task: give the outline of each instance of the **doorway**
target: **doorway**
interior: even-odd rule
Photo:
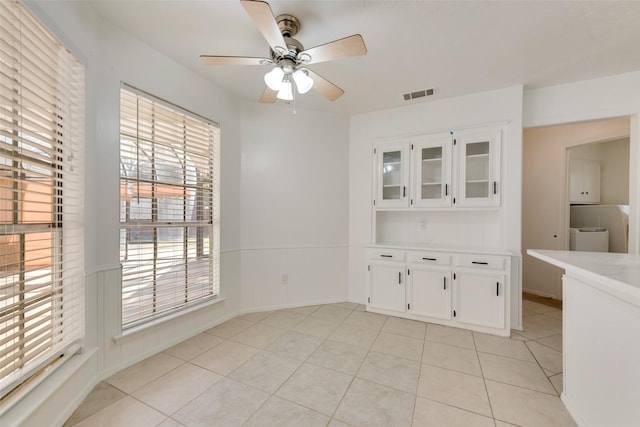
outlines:
[[[569,149],[587,144],[619,140],[630,137],[630,118],[620,118],[524,129],[523,136],[523,215],[522,219],[523,291],[535,295],[562,300],[562,278],[563,270],[526,255],[528,249],[568,250],[570,242],[569,165]]]
[[[628,253],[629,195],[629,168],[630,138],[625,138],[579,145],[567,149],[569,184],[569,196],[570,250]]]

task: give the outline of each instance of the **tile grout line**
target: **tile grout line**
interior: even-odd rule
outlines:
[[[295,402],[281,396],[275,395],[294,374],[306,363],[313,353],[329,339],[329,336],[345,322],[346,318],[340,324],[333,329],[326,338],[323,338],[323,340],[305,359],[301,361],[300,366],[290,374],[274,392],[270,394],[270,397],[276,397],[291,403],[297,406],[310,410],[323,416],[327,416],[327,414],[317,411],[316,409],[310,408],[298,402]],[[243,425],[247,423],[259,410],[269,399],[269,397],[262,405],[251,414],[243,424]],[[309,362],[310,365],[330,370],[337,373],[344,374],[343,372],[337,371],[329,368],[325,368],[314,364]],[[306,315],[305,319],[309,318],[317,309],[307,315]],[[287,330],[287,332],[291,331],[296,332],[292,329],[295,325]],[[329,417],[328,425],[333,417],[333,415],[327,417]],[[353,308],[349,316],[355,311],[355,307]],[[278,353],[273,353],[281,357],[283,356]],[[299,332],[297,332],[303,335],[309,335]],[[301,323],[304,319],[296,324]],[[264,352],[269,350],[263,349]],[[323,306],[322,305],[318,307],[318,309]],[[341,398],[340,402],[343,400]],[[245,384],[240,381],[242,384]],[[336,408],[337,411],[337,405]]]
[[[334,420],[335,414],[342,403],[345,397],[352,385],[364,363],[371,351],[371,348],[379,336],[385,323],[388,321],[389,316],[385,316],[385,320],[379,330],[371,344],[368,348],[367,352],[360,363],[358,367],[355,371],[344,393],[336,406],[330,418]],[[335,418],[339,421],[343,422],[345,421]]]
[[[493,407],[488,389],[484,372],[481,361],[480,362],[479,352],[477,347],[475,334],[473,332],[471,333],[474,346],[477,360],[480,367],[481,374],[485,390],[487,397],[487,401],[488,401],[491,414],[491,418],[493,419],[494,426],[497,424]]]
[[[300,365],[275,389],[273,393],[268,393],[269,397],[254,411],[247,418],[242,424],[243,426],[246,425],[257,412],[273,397],[275,397],[304,408],[325,416],[327,415],[312,408],[309,408],[299,403],[290,401],[290,400],[280,396],[275,395],[282,387],[303,365],[313,353],[312,351],[305,360],[301,361]],[[321,307],[320,305],[318,308],[307,315],[302,320],[291,327],[292,328],[287,329],[285,333],[288,332],[293,331],[293,327],[305,320],[309,318],[315,311]],[[282,355],[278,353],[271,352],[265,349],[260,350],[275,354],[281,357],[288,357]],[[244,365],[244,363],[229,373],[230,374]],[[325,338],[314,351],[327,340]],[[268,316],[255,323],[260,323],[264,320],[270,316]],[[246,363],[254,358],[258,353],[245,362]],[[242,384],[248,385],[243,382],[238,380],[233,380],[239,382]],[[275,339],[272,343],[276,341],[281,337]],[[264,390],[257,389],[259,390],[264,392]]]

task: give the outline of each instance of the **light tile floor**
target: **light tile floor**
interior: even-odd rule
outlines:
[[[513,332],[511,339],[365,312],[363,306],[344,303],[242,315],[121,371],[97,386],[64,426],[127,426],[293,426],[438,426],[575,426],[558,396],[562,389],[562,318],[560,309],[525,300],[523,306],[525,332]]]

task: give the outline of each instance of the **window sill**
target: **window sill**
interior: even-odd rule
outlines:
[[[150,321],[140,325],[122,331],[121,334],[113,337],[112,338],[115,343],[121,342],[129,338],[152,328],[194,312],[216,305],[225,301],[226,297],[219,297],[187,308]]]

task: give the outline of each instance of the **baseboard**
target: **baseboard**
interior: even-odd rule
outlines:
[[[273,305],[274,306],[255,307],[242,309],[240,314],[256,313],[257,312],[268,311],[281,310],[291,308],[296,308],[300,307],[320,305],[340,303],[344,302],[348,302],[346,298],[341,299],[336,299],[317,301],[310,301]]]
[[[562,300],[555,297],[557,295],[539,291],[534,289],[524,288],[522,292],[527,293],[538,296],[548,298],[559,300]]]

